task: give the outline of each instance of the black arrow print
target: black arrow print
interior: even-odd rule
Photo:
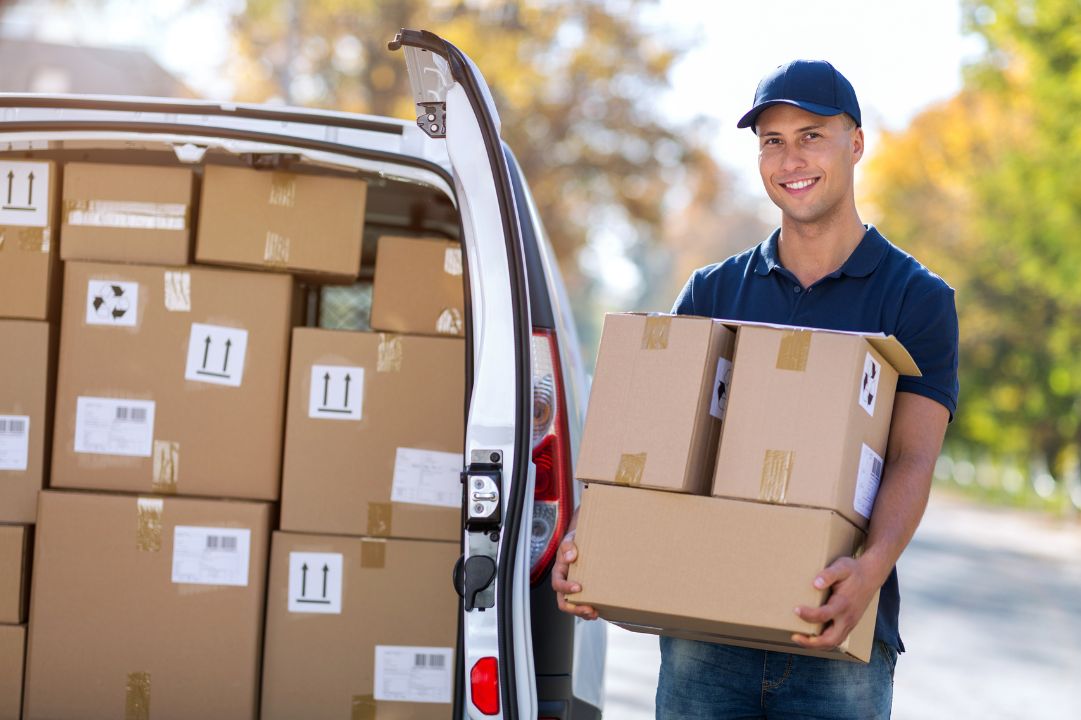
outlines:
[[[873,403],[875,397],[873,393],[868,393],[867,396],[867,404],[870,405]]]
[[[324,376],[323,407],[327,406],[328,398],[328,394],[330,377],[329,372],[326,372]]]
[[[209,349],[211,341],[209,334],[205,339],[204,355],[202,362],[202,368],[205,369],[207,364],[208,358]]]
[[[865,373],[863,377],[863,389],[866,389],[869,381],[869,375]]]
[[[33,186],[34,176],[33,172],[30,172],[28,178],[28,193],[27,206],[32,206]]]
[[[877,369],[877,365],[873,363],[872,362],[871,371],[871,378],[874,379],[876,375]]]
[[[347,373],[345,377],[345,385],[344,400],[343,407],[348,408],[349,404],[349,387],[351,380],[351,376]]]
[[[110,286],[112,290],[114,297],[122,297],[124,294],[124,290],[122,286],[114,284]]]
[[[99,296],[95,296],[93,300],[93,306],[95,311],[98,311],[105,303],[104,299]]]
[[[328,565],[324,563],[323,572],[323,576],[322,597],[325,598],[327,597],[327,578],[329,570]]]
[[[7,176],[8,180],[7,197],[7,204],[10,205],[12,201],[13,182],[14,176],[13,171],[9,171]]]
[[[126,310],[119,308],[114,308],[111,313],[114,320],[117,320],[122,317],[126,314]]]
[[[225,343],[225,351],[222,370],[223,373],[226,373],[228,364],[231,345],[231,340],[227,339]]]
[[[306,595],[306,578],[308,567],[305,562],[302,566],[302,589],[301,596]]]

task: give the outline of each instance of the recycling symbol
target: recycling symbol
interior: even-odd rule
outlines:
[[[96,324],[134,326],[136,322],[135,317],[138,299],[138,283],[114,282],[100,282],[91,284],[88,295],[87,322]]]

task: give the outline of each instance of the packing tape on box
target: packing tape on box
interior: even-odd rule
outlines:
[[[124,720],[150,720],[151,675],[147,672],[132,672],[127,674],[126,683],[125,713]]]
[[[377,702],[371,693],[366,695],[354,695],[351,699],[351,713],[350,720],[377,720]]]
[[[452,335],[460,335],[463,331],[463,324],[461,311],[456,308],[444,308],[437,318],[435,328],[437,333]]]
[[[145,498],[139,497],[137,501],[136,547],[138,551],[151,552],[160,552],[162,544],[162,521],[164,501],[159,498]]]
[[[783,332],[777,357],[776,368],[782,370],[789,370],[801,372],[805,371],[811,342],[812,332],[804,330],[787,330]]]
[[[271,185],[268,201],[270,205],[274,206],[290,208],[294,207],[296,198],[296,178],[291,174],[279,172],[274,172],[271,176]]]
[[[387,544],[385,539],[377,539],[365,538],[361,540],[361,568],[381,569],[385,567],[386,548]]]
[[[163,280],[164,296],[164,305],[169,312],[191,312],[191,279],[190,272],[182,271],[165,271]]]
[[[50,241],[51,235],[50,228],[32,227],[2,226],[0,230],[0,251],[6,249],[16,249],[26,252],[37,252],[48,253],[50,249]]]
[[[647,453],[631,454],[624,454],[621,455],[614,482],[619,485],[634,486],[638,486],[642,478],[647,457]]]
[[[380,333],[379,338],[377,364],[377,372],[400,372],[402,364],[403,354],[403,350],[401,338],[392,334]]]
[[[772,503],[784,503],[794,463],[794,451],[766,450],[761,475],[759,497],[760,501]]]
[[[190,207],[185,203],[163,203],[128,201],[84,200],[64,199],[63,204],[64,223],[70,226],[155,230],[185,230],[189,228]]]
[[[163,494],[175,495],[177,491],[177,485],[179,470],[179,442],[154,440],[153,445],[152,466],[153,470],[152,483],[153,492]]]
[[[648,315],[645,320],[645,325],[642,337],[641,348],[646,350],[667,349],[669,333],[671,322],[671,316],[656,315]]]
[[[382,503],[368,502],[368,518],[367,535],[374,537],[388,537],[391,535],[392,523],[392,508],[391,503]]]
[[[462,251],[460,246],[449,246],[445,249],[444,258],[444,272],[449,275],[454,276],[461,276],[463,272]]]
[[[278,268],[283,268],[287,265],[290,255],[290,248],[291,242],[289,237],[271,231],[267,231],[264,252],[264,265],[269,267]]]

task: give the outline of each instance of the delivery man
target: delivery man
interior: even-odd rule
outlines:
[[[793,612],[806,621],[825,624],[822,634],[812,637],[794,634],[793,641],[806,648],[825,649],[842,644],[881,587],[872,660],[863,664],[661,637],[662,661],[656,699],[659,719],[812,718],[871,720],[890,717],[894,664],[903,647],[898,628],[899,594],[895,563],[917,529],[927,502],[934,466],[957,401],[958,329],[953,290],[946,283],[861,220],[854,201],[854,167],[865,152],[860,110],[852,84],[826,61],[797,60],[777,68],[759,83],[753,107],[737,123],[758,135],[760,175],[767,193],[781,211],[781,225],[765,241],[748,251],[694,272],[675,303],[674,313],[895,335],[911,353],[923,376],[899,378],[881,486],[873,510],[864,551],[858,558],[843,557],[807,581],[830,594],[822,607],[796,607]],[[564,596],[581,588],[566,580],[568,565],[577,558],[573,527],[562,543],[552,577],[561,610],[589,620],[598,616],[592,607],[567,603]]]

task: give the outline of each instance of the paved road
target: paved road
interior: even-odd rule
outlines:
[[[902,592],[901,630],[909,650],[897,664],[894,720],[1081,720],[1081,522],[1062,523],[1012,511],[976,507],[936,492],[917,536],[903,557],[899,569]],[[656,639],[609,626],[608,667],[606,675],[606,717],[616,720],[646,720],[653,717],[653,702],[659,658]]]

